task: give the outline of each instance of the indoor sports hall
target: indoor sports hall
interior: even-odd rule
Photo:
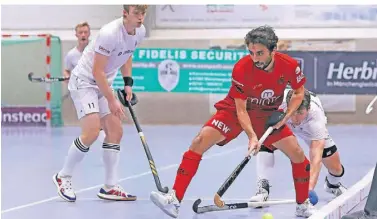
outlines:
[[[153,172],[157,175],[163,187],[172,188],[182,156],[204,124],[216,111],[213,105],[226,96],[231,84],[232,66],[242,57],[249,54],[243,40],[246,33],[256,26],[271,25],[279,37],[277,50],[296,58],[307,79],[306,88],[318,95],[323,105],[328,121],[327,128],[337,147],[345,170],[342,182],[348,191],[336,198],[324,190],[325,177],[328,171],[323,166],[315,190],[318,195],[317,214],[312,215],[310,219],[339,219],[354,212],[363,211],[371,191],[373,175],[377,160],[376,136],[377,130],[377,28],[376,5],[321,6],[311,5],[194,5],[149,5],[144,23],[147,33],[145,39],[133,52],[132,76],[134,80],[133,90],[139,101],[133,108],[137,123],[132,117],[128,108],[124,108],[127,117],[123,124],[123,136],[120,144],[119,183],[126,191],[137,196],[137,201],[105,201],[97,197],[105,176],[102,155],[102,146],[105,136],[103,130],[82,161],[75,169],[72,182],[77,198],[76,202],[67,202],[60,198],[51,177],[62,168],[69,147],[81,132],[73,102],[67,89],[66,70],[66,57],[70,50],[80,44],[77,25],[86,22],[90,25],[89,41],[94,39],[103,25],[122,16],[123,6],[119,5],[36,5],[30,6],[2,5],[1,76],[1,120],[1,218],[8,219],[60,219],[103,218],[122,219],[126,218],[141,219],[170,218],[152,203],[149,198],[151,192],[157,190]],[[243,133],[224,147],[215,146],[206,152],[181,204],[179,219],[261,218],[267,213],[271,213],[274,219],[295,219],[296,204],[292,203],[273,205],[267,207],[221,210],[197,214],[193,210],[193,204],[198,199],[202,200],[200,207],[213,204],[214,196],[220,187],[245,157],[248,144],[248,137]],[[276,150],[274,171],[271,179],[270,198],[291,202],[295,197],[291,163],[282,152]],[[257,189],[256,160],[254,156],[222,197],[225,203],[247,203]],[[123,89],[123,80],[120,71],[113,84],[114,90]],[[302,139],[298,139],[308,158],[309,148]],[[135,123],[140,126],[143,137],[138,132]],[[152,158],[148,158],[145,148],[149,149]],[[19,22],[21,18],[31,22]],[[377,205],[373,210],[377,213]]]

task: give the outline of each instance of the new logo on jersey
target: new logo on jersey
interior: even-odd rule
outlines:
[[[164,60],[159,64],[158,69],[158,80],[162,88],[169,92],[173,90],[177,85],[179,81],[180,68],[178,63],[176,61],[172,60]]]

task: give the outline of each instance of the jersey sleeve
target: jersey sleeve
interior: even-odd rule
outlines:
[[[231,85],[229,93],[230,96],[234,98],[238,98],[244,100],[246,100],[247,99],[245,83],[245,72],[244,74],[245,69],[240,66],[239,66],[236,64],[233,69],[232,74]]]
[[[116,40],[113,33],[111,32],[106,31],[106,29],[101,29],[96,39],[95,46],[95,52],[106,56],[110,56],[112,52],[115,48],[115,44]]]
[[[292,88],[293,89],[297,89],[304,85],[306,82],[306,78],[300,67],[298,62],[297,61],[293,59],[292,62],[293,63],[289,66],[288,75],[290,83],[290,85]]]
[[[69,71],[72,71],[74,67],[73,63],[72,62],[70,54],[68,53],[65,58],[64,61],[65,69]]]

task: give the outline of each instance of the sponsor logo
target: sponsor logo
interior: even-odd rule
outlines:
[[[108,54],[110,54],[110,51],[107,49],[101,46],[99,46],[99,50]]]
[[[273,105],[281,96],[273,96],[275,95],[273,90],[269,89],[266,90],[265,90],[261,93],[261,97],[260,98],[248,97],[248,104],[254,104],[258,105],[263,106]]]
[[[46,111],[45,107],[2,107],[2,113],[1,117],[3,126],[42,126],[46,125],[47,120]]]
[[[218,128],[220,130],[225,133],[227,133],[231,130],[227,125],[222,122],[218,120],[214,119],[211,124]]]

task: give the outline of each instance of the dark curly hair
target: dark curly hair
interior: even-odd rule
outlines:
[[[277,37],[273,28],[269,26],[260,26],[248,32],[245,37],[245,43],[247,47],[250,43],[255,44],[261,44],[265,46],[271,51],[272,51],[277,47],[278,37]]]

